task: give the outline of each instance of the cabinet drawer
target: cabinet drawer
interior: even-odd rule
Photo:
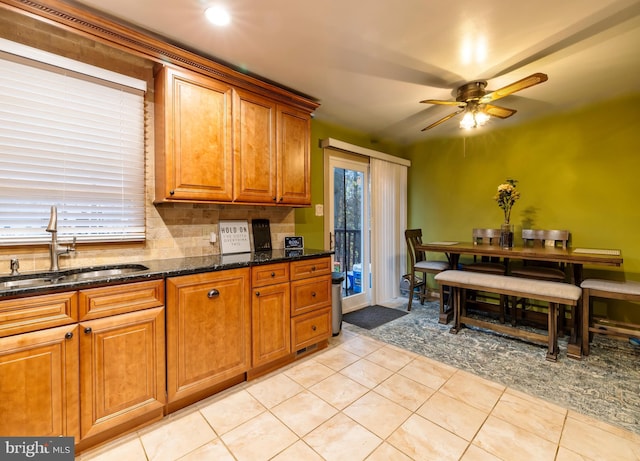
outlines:
[[[292,339],[292,347],[293,351],[298,351],[303,348],[321,341],[330,337],[332,329],[331,324],[331,306],[326,308],[296,317],[291,319]]]
[[[88,320],[150,308],[164,306],[164,280],[158,280],[148,281],[81,290],[79,294],[79,309],[80,320]]]
[[[70,324],[76,322],[78,318],[78,304],[77,291],[69,292],[0,301],[0,337]]]
[[[252,267],[251,274],[252,279],[251,284],[252,288],[285,282],[289,282],[289,262],[285,263],[269,264],[268,265]]]
[[[330,257],[324,257],[322,258],[310,259],[306,260],[294,261],[291,262],[291,280],[298,280],[318,276],[331,274],[331,261]]]
[[[293,316],[312,311],[319,308],[325,307],[331,304],[331,276],[325,276],[291,282],[291,315]]]

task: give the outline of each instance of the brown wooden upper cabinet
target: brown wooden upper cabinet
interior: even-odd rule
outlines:
[[[233,197],[232,184],[232,87],[222,82],[190,72],[164,67],[157,73],[155,82],[156,160],[156,201],[231,201]]]
[[[200,74],[164,66],[157,73],[155,82],[156,132],[156,202],[180,201],[234,203],[267,205],[310,206],[310,114],[312,106],[307,110],[285,104],[281,100],[252,92]]]

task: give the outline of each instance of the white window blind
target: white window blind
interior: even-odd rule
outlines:
[[[98,70],[97,75],[86,75],[88,66],[54,55],[56,65],[42,64],[42,52],[38,51],[38,62],[6,53],[0,53],[0,245],[33,243],[48,241],[51,235],[46,232],[51,205],[58,206],[58,234],[60,238],[76,236],[79,241],[120,241],[144,239],[144,92],[124,85],[117,80],[134,80],[124,76],[120,79],[109,78],[112,73]],[[74,68],[74,63],[82,67],[83,75],[67,69]]]

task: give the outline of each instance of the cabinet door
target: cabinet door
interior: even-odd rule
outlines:
[[[90,437],[138,418],[137,423],[146,415],[150,419],[161,417],[164,410],[165,392],[164,307],[149,309],[80,323],[80,358],[81,432],[82,438]]]
[[[167,278],[167,374],[169,403],[204,391],[244,373],[249,369],[251,360],[250,339],[251,330],[249,268],[243,268],[209,273]]]
[[[236,89],[234,101],[234,200],[240,202],[267,203],[273,204],[276,200],[276,151],[275,138],[276,116],[276,104],[271,100]]]
[[[176,70],[165,67],[156,75],[156,200],[232,201],[232,172],[232,88],[225,83],[190,72]]]
[[[277,132],[278,160],[278,169],[277,200],[278,204],[311,206],[310,170],[310,114],[283,106],[278,106]]]
[[[78,328],[75,324],[0,339],[0,416],[0,433],[4,436],[42,436],[46,437],[73,436],[78,440],[79,432],[78,387]]]
[[[290,313],[290,290],[288,282],[253,289],[252,298],[252,366],[257,367],[286,356],[291,352]]]

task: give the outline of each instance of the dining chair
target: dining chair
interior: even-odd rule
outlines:
[[[405,238],[407,245],[411,265],[408,307],[407,311],[411,310],[414,293],[415,288],[419,288],[419,297],[421,305],[424,304],[424,300],[427,296],[427,278],[428,274],[435,275],[450,268],[449,262],[441,261],[427,260],[425,252],[417,249],[417,245],[422,243],[422,229],[405,229]],[[444,312],[444,290],[440,285],[440,313]],[[421,277],[417,277],[419,273]]]
[[[567,273],[567,269],[565,263],[559,263],[540,261],[530,261],[524,260],[518,265],[512,265],[510,271],[510,275],[530,279],[560,282],[571,282],[570,278]],[[523,229],[522,233],[523,247],[536,248],[542,248],[546,247],[567,249],[568,245],[570,233],[566,230]],[[527,307],[525,298],[515,301],[512,305],[512,323],[515,325],[517,318],[517,306],[519,303],[522,307],[522,316],[523,318]],[[562,306],[559,312],[559,335],[563,334],[565,315],[564,309]]]
[[[462,265],[463,270],[468,271],[486,273],[500,275],[507,275],[509,264],[509,258],[501,259],[498,257],[483,256],[479,258],[474,255],[474,262]],[[472,240],[474,245],[486,245],[498,247],[501,245],[500,238],[501,234],[501,230],[492,228],[474,228],[472,231]],[[500,295],[499,302],[500,309],[499,318],[500,322],[504,323],[506,311],[508,310],[507,299],[504,295]],[[476,293],[469,293],[471,299],[476,299]]]

